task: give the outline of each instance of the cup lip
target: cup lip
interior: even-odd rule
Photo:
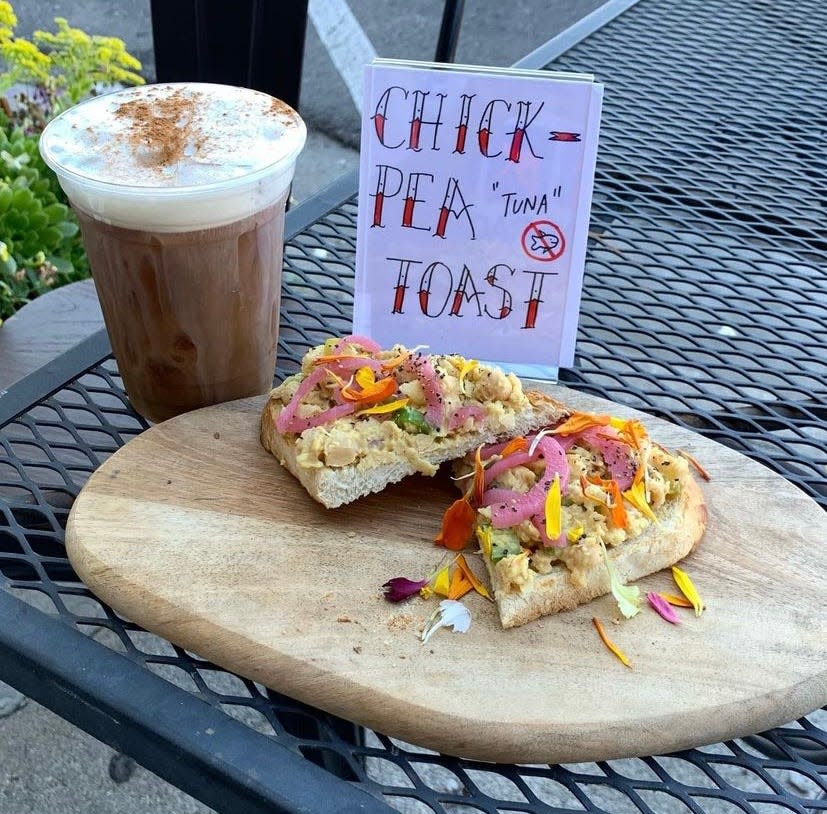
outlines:
[[[49,142],[54,140],[56,127],[49,133],[50,128],[77,108],[110,96],[134,94],[137,88],[169,87],[216,88],[245,91],[276,99],[265,92],[241,86],[226,85],[218,83],[183,82],[163,82],[122,88],[87,98],[64,111],[48,123],[41,134],[38,145],[39,151],[45,163],[59,176],[80,184],[106,190],[113,195],[136,195],[145,196],[149,194],[161,197],[196,195],[240,187],[274,174],[285,165],[293,163],[305,145],[307,134],[306,126],[301,116],[291,107],[279,99],[294,116],[295,126],[288,131],[292,143],[286,152],[273,162],[245,174],[213,182],[180,186],[159,186],[126,183],[99,179],[93,175],[68,168],[53,157],[49,148]]]

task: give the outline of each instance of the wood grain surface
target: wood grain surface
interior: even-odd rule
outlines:
[[[440,631],[424,646],[418,635],[437,602],[417,598],[398,606],[384,601],[380,585],[393,576],[424,578],[441,558],[431,541],[454,491],[447,476],[416,477],[341,509],[325,510],[259,445],[257,425],[264,398],[245,400],[190,413],[154,427],[122,448],[95,473],[74,504],[66,535],[70,560],[89,587],[121,614],[189,650],[288,695],[403,740],[459,756],[502,762],[576,762],[664,752],[746,734],[784,723],[827,703],[827,598],[823,581],[827,568],[827,516],[813,500],[763,466],[687,430],[647,417],[651,436],[669,447],[682,447],[702,461],[713,479],[702,485],[711,519],[699,549],[683,562],[708,606],[700,619],[684,610],[680,626],[669,625],[647,607],[635,618],[612,624],[617,614],[612,597],[508,631],[501,630],[494,605],[476,594],[465,598],[474,620],[467,634]],[[633,411],[557,387],[547,387],[551,394],[577,407],[633,416]],[[632,669],[624,668],[600,643],[590,620],[600,617],[611,637],[631,657]],[[642,590],[676,590],[667,571],[640,580]],[[469,554],[474,569],[483,574],[482,563]]]

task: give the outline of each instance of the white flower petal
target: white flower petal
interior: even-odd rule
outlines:
[[[471,613],[460,601],[446,599],[441,601],[438,608],[432,613],[423,629],[421,636],[423,644],[427,642],[436,631],[443,627],[452,627],[453,631],[463,633],[469,629],[471,622]]]

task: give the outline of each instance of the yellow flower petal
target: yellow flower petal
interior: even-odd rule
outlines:
[[[676,566],[672,566],[672,571],[673,577],[677,585],[686,598],[691,602],[694,609],[696,617],[701,615],[704,608],[704,604],[693,583],[688,574]]]
[[[375,378],[374,371],[369,367],[362,367],[357,370],[355,374],[355,380],[363,389],[375,384]]]
[[[645,493],[645,485],[643,480],[639,480],[628,490],[622,493],[624,498],[633,506],[655,523],[659,523],[658,519],[646,500]]]
[[[446,565],[435,574],[431,584],[434,593],[447,597],[450,589],[449,565]]]
[[[460,388],[462,388],[465,376],[479,364],[477,360],[469,359],[465,360],[460,370],[459,377]]]
[[[492,539],[491,541],[492,532],[491,527],[486,525],[481,525],[477,527],[477,537],[483,554],[490,559],[492,547]]]
[[[358,412],[357,415],[386,414],[400,409],[408,404],[409,400],[408,398],[401,398],[388,403],[376,405],[365,409]]]
[[[561,533],[561,494],[559,473],[557,473],[546,496],[544,511],[545,517],[545,527],[547,536],[552,540],[557,540]]]

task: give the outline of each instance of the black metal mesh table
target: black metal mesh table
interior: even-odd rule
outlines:
[[[526,59],[524,65],[593,71],[607,86],[576,367],[563,373],[564,384],[651,412],[724,443],[776,470],[827,508],[827,156],[824,152],[827,99],[817,86],[827,67],[827,12],[819,2],[647,2],[610,2],[601,12]],[[146,428],[125,399],[105,336],[98,335],[0,397],[0,677],[216,808],[227,811],[560,812],[814,812],[827,810],[827,711],[760,735],[671,755],[567,766],[510,766],[482,764],[441,756],[353,726],[237,677],[134,626],[97,601],[74,576],[63,549],[63,529],[74,498],[92,471],[116,449]],[[347,179],[289,215],[279,375],[292,371],[306,347],[349,328],[355,237],[354,179]]]

